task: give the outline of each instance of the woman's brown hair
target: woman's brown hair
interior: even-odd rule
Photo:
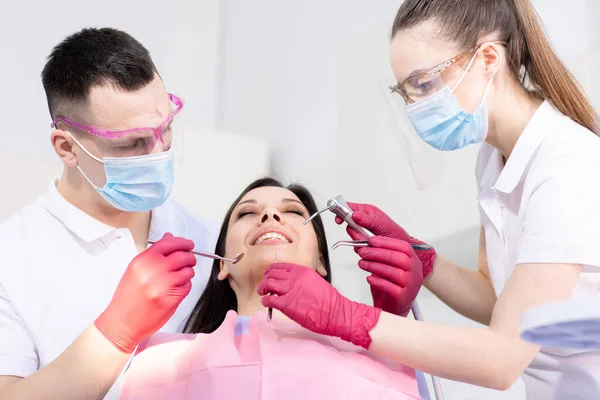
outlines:
[[[237,311],[237,298],[228,280],[219,280],[220,262],[215,260],[212,267],[211,274],[204,291],[193,310],[184,328],[184,333],[212,333],[222,324],[228,311],[232,310]],[[216,243],[215,254],[225,254],[225,249],[229,223],[236,206],[247,193],[255,189],[263,187],[274,187],[285,188],[294,193],[306,208],[310,216],[319,210],[310,191],[301,185],[295,184],[286,186],[281,182],[273,178],[262,178],[253,182],[244,189],[228,210],[222,224],[219,236]],[[312,220],[312,226],[315,232],[319,251],[323,259],[323,265],[327,273],[324,279],[331,284],[331,268],[325,231],[321,217],[318,216]]]
[[[479,37],[497,32],[500,40],[507,42],[507,57],[511,74],[524,88],[528,82],[530,93],[538,99],[551,101],[562,113],[599,135],[600,133],[597,116],[590,102],[573,76],[559,58],[552,48],[542,26],[537,13],[529,0],[405,0],[397,13],[392,30],[392,38],[397,32],[412,28],[427,20],[434,20],[441,25],[441,33],[466,49],[476,47]]]

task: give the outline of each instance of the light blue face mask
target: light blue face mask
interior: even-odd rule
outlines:
[[[109,204],[118,209],[128,212],[144,212],[149,211],[163,204],[170,195],[174,181],[173,158],[172,149],[160,153],[130,157],[107,157],[100,159],[89,152],[71,135],[70,135],[80,148],[93,159],[104,164],[106,182],[103,187],[98,187],[92,182],[78,165],[76,166],[85,178]]]
[[[454,93],[466,75],[474,60],[475,55],[471,60],[462,76],[453,89],[446,87],[433,95],[422,100],[406,106],[406,112],[418,135],[427,143],[438,150],[449,151],[460,149],[472,144],[479,143],[486,139],[488,128],[488,122],[487,105],[485,101],[495,75],[492,75],[484,93],[482,101],[472,114],[463,111]]]

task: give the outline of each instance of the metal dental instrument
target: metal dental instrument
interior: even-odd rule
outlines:
[[[353,212],[341,195],[339,195],[328,200],[326,208],[318,211],[309,217],[304,223],[305,225],[318,215],[328,210],[335,214],[348,224],[351,228],[365,236],[368,239],[375,236],[372,232],[358,225],[352,218]],[[334,244],[332,250],[341,246],[364,247],[369,245],[368,240],[351,240],[349,241],[340,241]],[[439,377],[431,375],[435,396],[437,400],[443,400],[444,398]],[[423,321],[423,317],[416,300],[412,304],[411,310],[415,320]],[[411,244],[412,248],[416,250],[428,250],[432,248],[428,245],[422,244]]]
[[[353,212],[341,195],[339,195],[328,200],[327,205],[324,209],[318,211],[309,217],[304,223],[305,225],[318,215],[328,210],[332,212],[344,221],[354,230],[360,233],[368,239],[375,236],[373,233],[355,223],[352,217]],[[340,246],[351,246],[362,247],[368,245],[368,242],[364,241],[341,241],[334,244],[332,250]],[[432,248],[428,245],[422,244],[410,244],[416,250],[428,250]]]
[[[305,225],[309,223],[312,219],[324,212],[328,210],[335,214],[348,224],[351,228],[364,235],[365,237],[370,238],[375,236],[373,233],[355,223],[352,218],[353,212],[341,195],[332,198],[327,201],[327,207],[323,209],[318,211],[307,219],[304,223]]]
[[[332,251],[336,249],[343,246],[354,247],[368,247],[370,243],[366,240],[354,240],[342,241],[344,240],[336,242],[332,247]],[[431,246],[427,245],[415,244],[411,244],[411,247],[415,250],[429,250]]]
[[[272,319],[272,315],[273,309],[269,307],[268,310],[267,317],[267,321],[269,321],[269,323]],[[275,250],[275,261],[273,262],[277,263],[278,259],[277,254],[277,250]]]
[[[214,254],[195,250],[191,250],[191,253],[199,256],[214,259],[226,261],[230,262],[234,264],[238,263],[243,257],[245,253],[240,253],[233,258],[228,258]],[[153,240],[151,240],[146,241],[150,244],[154,244],[157,242]]]

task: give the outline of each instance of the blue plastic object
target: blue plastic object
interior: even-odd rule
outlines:
[[[563,349],[600,350],[600,298],[594,297],[588,298],[580,298],[544,304],[525,311],[521,317],[521,338],[525,341],[546,347]]]

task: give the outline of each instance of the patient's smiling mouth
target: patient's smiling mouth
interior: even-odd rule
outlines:
[[[274,229],[267,229],[260,232],[255,238],[252,243],[252,245],[265,245],[282,244],[280,243],[288,244],[293,242],[286,233],[280,230]]]

